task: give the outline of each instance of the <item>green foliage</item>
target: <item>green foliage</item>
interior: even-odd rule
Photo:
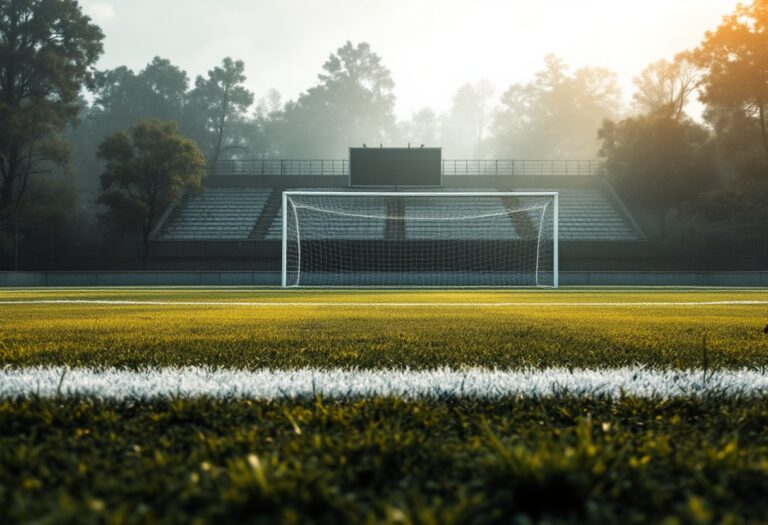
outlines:
[[[696,211],[709,220],[730,220],[743,223],[760,222],[768,219],[765,203],[768,196],[768,117],[765,110],[768,103],[768,56],[765,52],[768,41],[768,0],[754,0],[751,4],[738,6],[732,14],[724,18],[722,23],[715,31],[707,33],[703,42],[691,55],[698,65],[704,69],[701,99],[707,106],[706,117],[716,130],[719,148],[727,167],[725,182],[722,188],[710,192],[696,203]]]
[[[733,14],[724,18],[722,24],[713,32],[708,32],[700,46],[692,53],[692,57],[700,67],[704,68],[702,100],[708,107],[710,121],[720,128],[727,127],[731,118],[746,117],[755,120],[758,125],[754,137],[763,147],[763,154],[768,158],[768,134],[765,110],[768,99],[768,55],[764,52],[768,44],[768,0],[754,0],[750,5],[738,5]]]
[[[694,93],[699,79],[699,73],[696,67],[687,55],[682,55],[673,62],[662,60],[649,65],[634,81],[637,90],[633,96],[634,101],[642,113],[653,114],[664,114],[679,120],[685,118],[685,109],[689,101],[690,96]]]
[[[186,73],[166,60],[156,56],[144,69],[136,73],[124,66],[96,73],[94,91],[95,97],[92,107],[92,118],[110,122],[113,127],[112,132],[126,128],[141,120],[153,118],[180,122],[189,81]]]
[[[494,88],[488,81],[481,81],[473,85],[468,83],[459,88],[453,98],[452,105],[448,113],[443,119],[441,133],[441,143],[445,151],[450,152],[450,156],[454,158],[481,158],[487,145],[485,143],[492,113]]]
[[[213,165],[221,158],[225,150],[244,148],[232,134],[232,126],[243,120],[246,112],[253,103],[254,95],[241,85],[246,81],[244,61],[234,61],[228,57],[222,61],[222,65],[209,71],[207,78],[200,76],[196,79],[195,87],[189,95],[188,116],[196,123],[195,130],[199,135],[195,137]]]
[[[106,162],[106,169],[101,177],[102,191],[99,200],[109,208],[109,218],[117,227],[126,230],[141,228],[145,246],[160,214],[172,203],[178,202],[185,190],[200,191],[206,165],[204,157],[193,141],[181,135],[177,123],[149,120],[138,123],[127,132],[121,132],[107,138],[99,147],[99,157]]]
[[[189,81],[186,73],[166,59],[156,57],[138,73],[124,66],[96,72],[93,87],[94,98],[91,104],[83,100],[79,124],[70,132],[68,138],[75,147],[73,162],[77,171],[78,185],[86,204],[92,204],[99,187],[99,176],[103,170],[103,164],[96,155],[99,144],[107,137],[121,130],[127,129],[140,121],[153,118],[178,122],[184,134],[191,137],[195,130],[186,115]]]
[[[768,200],[768,183],[749,182],[740,184],[733,184],[704,193],[692,204],[691,209],[709,221],[729,221],[731,225],[756,223],[759,228],[768,220],[768,208],[766,204]]]
[[[345,156],[350,145],[387,143],[396,134],[394,112],[394,82],[389,71],[367,43],[352,44],[348,42],[328,58],[319,77],[320,83],[300,95],[297,100],[288,102],[280,113],[274,129],[280,146],[279,155],[285,158],[328,158]]]
[[[0,513],[6,522],[233,523],[421,523],[426,524],[553,523],[761,523],[768,512],[768,501],[763,496],[768,463],[768,413],[764,399],[650,400],[627,398],[618,401],[564,397],[547,399],[506,399],[491,403],[468,400],[412,401],[389,399],[333,401],[320,398],[290,401],[219,401],[204,399],[117,403],[74,399],[0,401]]]
[[[707,129],[687,118],[678,118],[674,113],[663,109],[657,112],[625,119],[619,122],[606,120],[599,134],[602,144],[600,153],[605,159],[608,172],[620,181],[633,200],[645,208],[664,212],[673,206],[677,206],[715,185],[717,180],[715,171],[713,150]]]
[[[495,154],[498,158],[519,158],[586,159],[593,158],[597,150],[597,139],[596,132],[604,118],[612,118],[620,108],[620,90],[615,73],[602,68],[582,68],[570,74],[565,63],[553,54],[545,57],[545,68],[537,73],[535,80],[527,84],[513,84],[502,96],[500,109],[496,115],[494,124]]]
[[[507,292],[290,292],[248,289],[233,291],[219,289],[129,290],[77,290],[3,291],[2,300],[99,300],[213,302],[269,301],[352,302],[351,306],[316,307],[167,305],[104,305],[98,304],[0,305],[0,318],[14,318],[0,333],[0,366],[62,365],[102,367],[111,366],[139,369],[149,366],[205,365],[247,369],[344,368],[394,368],[433,369],[445,366],[457,369],[468,366],[508,369],[559,367],[583,368],[637,366],[660,369],[702,369],[702,336],[707,335],[707,359],[710,370],[768,367],[768,338],[761,332],[766,322],[764,309],[755,306],[639,307],[530,306],[526,307],[426,307],[354,306],[354,302],[547,302],[724,301],[763,298],[766,292],[623,292],[583,291],[555,293]]]
[[[71,0],[7,0],[0,3],[0,104],[0,210],[7,208],[23,198],[29,176],[50,170],[52,165],[66,166],[69,159],[68,148],[60,139],[65,126],[73,121],[79,109],[78,93],[91,77],[91,69],[102,52],[103,33],[82,12],[78,2]]]
[[[428,146],[434,146],[443,143],[438,141],[438,137],[440,132],[438,115],[430,108],[423,108],[415,113],[409,120],[400,124],[400,132],[404,139],[404,142],[410,142],[415,145],[419,145],[424,144]],[[446,155],[446,151],[452,151],[444,148],[443,154]]]

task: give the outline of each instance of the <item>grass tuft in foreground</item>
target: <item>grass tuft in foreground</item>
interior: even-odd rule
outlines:
[[[629,398],[614,402],[598,399],[557,398],[508,400],[491,404],[468,400],[437,402],[386,399],[334,402],[321,400],[269,402],[194,399],[147,403],[111,403],[78,399],[0,401],[0,515],[5,523],[23,522],[302,523],[527,523],[532,522],[650,523],[674,516],[685,522],[761,522],[768,513],[765,484],[768,473],[768,404],[763,400],[724,399],[651,401]]]

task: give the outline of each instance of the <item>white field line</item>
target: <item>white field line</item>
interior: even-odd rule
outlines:
[[[320,396],[339,399],[363,397],[392,396],[408,398],[464,398],[495,399],[512,396],[549,397],[561,395],[619,397],[628,395],[646,398],[701,397],[712,395],[768,396],[768,371],[740,370],[724,370],[705,373],[701,370],[675,371],[648,370],[641,368],[597,369],[593,370],[579,369],[570,371],[562,368],[538,370],[503,371],[478,368],[455,370],[445,368],[427,371],[405,370],[360,370],[338,369],[256,370],[252,371],[190,367],[134,370],[51,367],[0,368],[0,398],[77,396],[116,400],[206,396],[219,399],[288,399]]]
[[[234,301],[175,301],[129,300],[62,299],[60,300],[34,300],[0,301],[0,305],[97,305],[140,306],[144,305],[159,306],[201,306],[274,307],[413,307],[464,307],[468,308],[483,307],[665,307],[748,306],[768,306],[768,300],[730,300],[708,301],[664,301],[642,302],[539,302],[535,301],[525,302],[385,302],[323,301],[319,302],[261,301],[238,302]]]

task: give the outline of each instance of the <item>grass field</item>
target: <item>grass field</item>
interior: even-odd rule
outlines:
[[[175,289],[29,289],[0,291],[0,383],[16,373],[42,374],[53,369],[54,390],[30,386],[22,393],[0,395],[0,522],[223,523],[618,523],[765,523],[768,519],[768,393],[750,383],[768,376],[768,294],[765,290],[601,289],[546,291],[401,291],[367,292],[179,288]],[[638,395],[561,390],[486,398],[468,390],[434,396],[381,396],[364,394],[236,396],[170,394],[116,398],[66,393],[77,372],[144,375],[172,367],[251,373],[382,373],[389,379],[415,373],[525,373],[545,381],[556,373],[586,373],[609,382],[619,371],[633,375],[675,372],[698,388],[722,373],[742,380],[743,390],[714,389]]]

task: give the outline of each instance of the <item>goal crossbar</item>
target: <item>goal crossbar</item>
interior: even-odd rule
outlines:
[[[552,206],[551,257],[551,267],[552,275],[550,287],[559,288],[559,193],[542,191],[516,192],[441,192],[419,191],[322,191],[293,190],[282,192],[282,254],[281,283],[283,287],[298,286],[288,282],[289,244],[289,232],[295,233],[296,255],[301,267],[301,241],[298,209],[305,209],[330,215],[344,216],[354,219],[375,219],[391,221],[443,221],[480,219],[547,209]],[[293,200],[301,197],[314,198],[409,198],[428,199],[446,198],[450,199],[471,198],[534,198],[551,199],[548,204],[528,206],[513,210],[464,216],[458,218],[444,217],[393,216],[371,215],[364,212],[354,213],[328,209],[305,204],[298,204]],[[544,212],[538,227],[540,244],[544,218]],[[323,287],[349,286],[346,285],[322,284]],[[538,252],[535,271],[538,273]],[[385,287],[402,287],[390,284]],[[294,211],[291,217],[289,205]],[[474,287],[460,284],[460,287]],[[535,282],[538,287],[538,274]],[[367,285],[354,285],[361,288]],[[413,287],[407,284],[402,286]]]

